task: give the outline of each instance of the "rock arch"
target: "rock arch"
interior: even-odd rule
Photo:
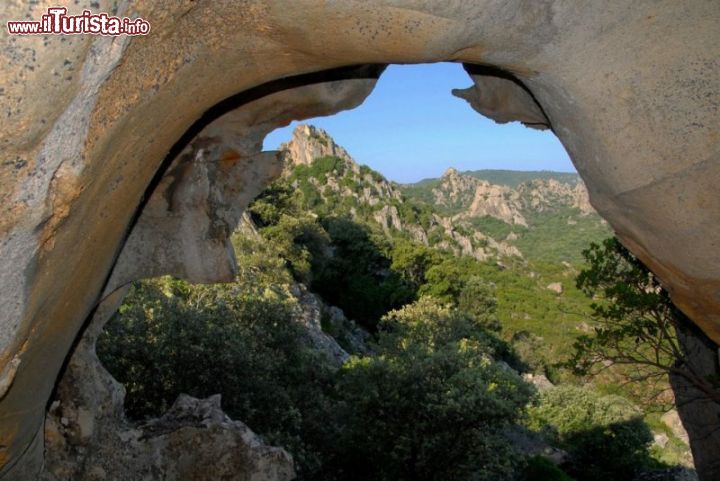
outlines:
[[[720,102],[720,5],[711,1],[694,2],[692,8],[675,1],[595,2],[581,7],[571,2],[526,0],[425,2],[420,0],[324,2],[315,0],[134,2],[87,2],[86,8],[145,18],[153,27],[147,37],[33,37],[0,35],[5,122],[0,137],[4,154],[0,174],[0,283],[0,477],[41,454],[41,429],[47,402],[61,367],[82,326],[122,267],[122,256],[131,250],[143,214],[152,214],[152,197],[143,200],[149,186],[178,190],[180,201],[196,194],[214,216],[202,220],[205,231],[219,236],[235,213],[222,201],[240,193],[212,191],[209,173],[174,165],[164,178],[157,175],[173,145],[207,109],[230,97],[275,85],[299,86],[287,77],[316,73],[317,80],[338,80],[300,99],[275,103],[275,117],[246,112],[244,136],[231,145],[213,144],[223,162],[217,164],[255,186],[243,173],[242,162],[261,166],[257,137],[263,129],[309,114],[313,108],[331,111],[351,106],[375,75],[371,67],[336,69],[354,65],[451,61],[490,66],[503,74],[471,69],[476,88],[462,94],[478,110],[500,120],[519,119],[536,126],[549,125],[560,138],[588,187],[592,204],[608,220],[623,241],[659,275],[679,305],[712,340],[720,341],[720,182],[718,106]],[[209,280],[198,251],[161,268],[201,281]],[[6,3],[0,9],[5,19],[39,18],[41,6]],[[222,251],[222,242],[202,245],[215,254]],[[292,95],[302,89],[278,88],[274,95]],[[337,72],[354,73],[339,80]]]

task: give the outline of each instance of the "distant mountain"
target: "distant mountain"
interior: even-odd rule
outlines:
[[[551,171],[544,170],[538,171],[525,171],[494,169],[481,169],[483,170],[465,171],[460,172],[461,174],[483,180],[493,184],[516,188],[522,183],[535,180],[555,180],[561,183],[574,184],[581,181],[578,173]],[[440,182],[440,178],[426,178],[414,183],[405,184],[404,188],[423,188],[428,187],[433,188]]]
[[[463,172],[463,174],[496,184],[516,188],[521,184],[525,182],[537,180],[555,180],[561,183],[570,184],[581,182],[579,175],[571,172],[539,171],[524,171],[506,170],[484,169],[485,170],[467,171]]]
[[[426,201],[431,200],[434,204],[457,218],[479,218],[487,216],[495,218],[509,224],[518,224],[528,228],[526,216],[549,211],[556,211],[561,208],[576,208],[584,215],[596,213],[589,202],[588,193],[583,183],[576,177],[572,182],[561,182],[552,177],[546,177],[528,180],[513,188],[503,184],[495,184],[467,174],[462,174],[450,167],[432,187],[426,184],[425,189],[430,189],[430,200],[427,193],[421,197]],[[410,196],[417,195],[417,191],[407,191]]]
[[[323,130],[309,125],[301,125],[296,128],[290,141],[281,147],[287,166],[284,176],[302,195],[307,208],[319,215],[345,215],[381,230],[389,236],[405,237],[424,244],[482,260],[506,257],[524,257],[555,261],[579,261],[581,251],[591,241],[607,237],[611,231],[590,206],[584,185],[576,174],[549,172],[481,171],[461,173],[451,168],[439,179],[428,179],[417,184],[401,185],[387,180],[382,175],[366,166],[361,166]],[[492,183],[488,178],[499,180]]]

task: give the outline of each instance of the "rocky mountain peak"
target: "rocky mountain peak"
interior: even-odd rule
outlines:
[[[459,172],[453,168],[449,168],[442,176],[439,183],[432,191],[436,204],[448,206],[463,210],[461,217],[481,217],[488,216],[497,218],[509,224],[527,225],[526,221],[521,212],[521,207],[518,194],[512,189],[506,186],[492,184],[486,181]]]
[[[460,175],[461,175],[459,171],[453,167],[449,167],[442,175],[442,179],[448,179],[456,177]]]
[[[338,157],[347,161],[353,160],[344,148],[336,144],[333,138],[324,130],[314,126],[306,124],[300,124],[294,130],[290,141],[281,145],[280,150],[286,152],[285,159],[289,165],[309,165],[317,158],[328,156]]]
[[[422,197],[410,199],[414,194],[366,166],[359,165],[325,130],[309,125],[300,125],[294,130],[291,140],[280,147],[286,160],[285,176],[291,185],[309,199],[313,209],[336,215],[346,215],[354,220],[375,225],[389,236],[400,234],[420,243],[482,260],[506,257],[524,257],[517,245],[523,236],[536,227],[538,216],[564,216],[562,222],[568,225],[576,225],[579,217],[592,212],[584,185],[570,174],[560,178],[533,178],[522,172],[522,177],[531,179],[518,183],[492,182],[473,173],[463,172],[449,167],[440,178],[427,183]],[[501,221],[509,227],[499,227],[496,221],[487,222],[489,217]]]
[[[293,186],[304,192],[314,192],[315,201],[339,214],[344,212],[353,218],[376,224],[387,234],[402,233],[423,244],[430,245],[431,233],[438,247],[459,254],[471,256],[481,260],[499,256],[522,256],[519,250],[501,241],[497,241],[479,232],[459,232],[450,217],[445,218],[435,213],[427,214],[423,226],[413,209],[402,209],[406,201],[398,185],[385,179],[382,175],[365,166],[359,166],[343,147],[339,146],[326,131],[310,125],[299,125],[294,131],[291,140],[280,147],[286,160],[285,174]],[[442,178],[449,184],[459,184],[449,190],[460,192],[473,191],[476,186],[488,183],[462,174],[452,167]],[[338,159],[324,159],[318,163],[314,161],[324,157],[333,157]],[[299,167],[312,165],[313,169],[303,169]],[[466,199],[454,199],[453,202],[462,202]]]
[[[538,211],[542,211],[548,208],[552,208],[558,205],[563,205],[576,208],[583,214],[590,214],[595,212],[589,201],[589,196],[586,188],[583,182],[579,179],[574,183],[560,182],[554,179],[538,179],[521,184],[518,188],[518,192],[527,205],[526,208],[530,208]]]

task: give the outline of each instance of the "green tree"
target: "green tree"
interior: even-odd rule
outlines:
[[[399,273],[417,288],[426,282],[426,273],[429,268],[440,263],[443,257],[441,253],[437,250],[419,243],[403,239],[397,241],[394,246],[391,253],[392,261],[391,268]]]
[[[495,286],[477,275],[473,275],[468,278],[460,292],[457,301],[457,306],[458,310],[474,318],[478,322],[488,328],[499,332],[501,329],[501,325],[497,315],[497,300],[495,294]]]
[[[337,442],[337,450],[331,458],[341,479],[382,481],[469,480],[511,480],[518,465],[518,458],[502,434],[503,428],[518,420],[533,390],[514,373],[495,361],[497,339],[473,319],[451,308],[439,306],[433,299],[425,298],[383,317],[376,356],[351,359],[341,370],[336,391],[344,423]]]
[[[466,257],[457,257],[446,255],[442,262],[431,266],[426,272],[426,280],[425,284],[421,286],[419,291],[420,295],[428,295],[433,297],[444,303],[449,303],[457,305],[462,292],[470,278],[474,275],[479,274],[479,264],[474,258]]]
[[[569,453],[570,459],[566,470],[577,479],[584,481],[629,481],[650,464],[649,447],[653,438],[650,430],[642,419],[642,413],[627,400],[618,396],[602,396],[588,389],[567,385],[563,385],[541,392],[537,405],[529,408],[529,426],[533,429],[546,432],[552,441],[557,443]]]
[[[590,266],[578,276],[577,286],[598,299],[592,306],[594,317],[598,324],[593,335],[583,336],[575,344],[575,354],[568,364],[580,374],[593,374],[608,366],[621,365],[623,374],[633,381],[657,380],[663,389],[668,379],[674,392],[675,403],[688,434],[698,475],[701,480],[720,479],[720,466],[717,462],[717,450],[720,445],[720,371],[717,354],[718,346],[673,305],[668,294],[649,270],[615,239],[608,239],[601,245],[595,244],[583,253]]]
[[[291,293],[293,278],[286,269],[278,246],[252,236],[235,236],[234,243],[238,251],[240,271],[235,283],[206,286],[192,285],[168,277],[134,283],[117,314],[107,324],[97,343],[97,352],[104,365],[126,387],[125,409],[130,418],[139,419],[161,415],[181,392],[202,398],[221,392],[224,410],[233,418],[243,420],[270,443],[287,448],[293,455],[302,479],[313,479],[322,465],[322,448],[333,435],[334,424],[328,423],[326,413],[333,410],[330,404],[334,373],[323,353],[314,349],[307,339],[306,330],[297,320],[297,302]]]
[[[367,227],[344,217],[329,217],[322,220],[322,224],[329,237],[331,252],[313,254],[313,272],[311,288],[323,297],[328,303],[342,308],[349,317],[361,323],[371,331],[375,331],[378,320],[389,310],[399,307],[413,300],[415,293],[413,287],[391,268],[391,261],[385,252],[390,249],[384,243],[384,237],[374,236]]]
[[[567,364],[579,375],[595,374],[610,366],[623,365],[623,373],[632,381],[657,380],[664,385],[668,373],[680,376],[693,385],[716,403],[720,403],[720,392],[718,379],[707,378],[695,370],[678,338],[677,330],[686,330],[691,323],[672,303],[668,293],[653,274],[615,238],[608,238],[601,244],[593,244],[582,253],[589,267],[580,272],[576,281],[578,288],[597,300],[592,303],[593,319],[597,324],[592,334],[579,337],[575,345],[575,354]]]

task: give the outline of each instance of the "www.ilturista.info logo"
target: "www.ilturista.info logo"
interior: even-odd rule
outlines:
[[[52,7],[47,9],[47,13],[43,15],[39,21],[7,21],[8,34],[19,35],[90,34],[117,36],[122,35],[147,35],[150,31],[150,23],[140,18],[123,18],[111,16],[106,13],[93,14],[90,10],[85,10],[79,15],[67,15],[66,7]]]

